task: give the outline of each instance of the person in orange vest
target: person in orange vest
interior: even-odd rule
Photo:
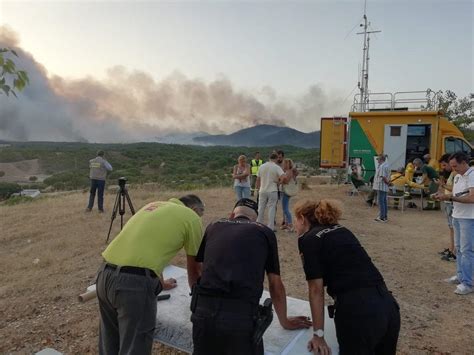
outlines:
[[[260,152],[257,151],[255,154],[255,158],[251,160],[251,196],[254,196],[256,180],[257,180],[257,174],[260,167],[263,163],[263,160],[261,159]]]

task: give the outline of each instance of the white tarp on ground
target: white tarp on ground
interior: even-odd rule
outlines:
[[[63,355],[62,353],[55,350],[55,349],[50,348],[46,348],[34,354],[37,355]]]
[[[171,294],[170,299],[158,302],[157,321],[157,329],[155,335],[156,340],[170,346],[181,350],[190,353],[192,352],[192,329],[190,306],[189,287],[187,281],[187,273],[185,269],[173,266],[168,266],[164,271],[164,278],[174,277],[178,283],[177,287],[171,290],[162,292],[162,294]],[[264,334],[265,355],[288,354],[304,354],[308,353],[306,346],[308,341],[312,336],[312,328],[306,330],[292,331],[284,330],[280,325],[275,314],[272,324]],[[304,315],[311,316],[309,302],[289,297],[288,296],[287,301],[288,315]],[[333,319],[329,319],[326,308],[325,315],[325,337],[326,341],[331,348],[333,354],[338,355],[338,347]],[[269,297],[269,292],[263,291],[262,300]]]

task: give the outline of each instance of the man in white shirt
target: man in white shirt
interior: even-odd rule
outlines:
[[[276,206],[278,199],[278,185],[281,181],[284,171],[277,164],[278,155],[275,153],[270,154],[270,161],[263,164],[258,171],[256,184],[256,188],[259,192],[258,217],[257,222],[263,223],[264,219],[265,210],[268,206],[268,222],[267,226],[272,230],[275,231],[275,220]]]
[[[456,264],[457,274],[446,281],[454,284],[458,284],[454,292],[457,294],[463,295],[474,292],[473,282],[474,260],[474,168],[469,167],[469,156],[462,152],[457,152],[451,156],[449,162],[453,170],[459,175],[454,176],[454,181],[452,195],[445,194],[438,192],[434,197],[444,201],[448,200],[453,203],[453,222],[456,253]]]
[[[378,217],[374,221],[381,222],[387,222],[388,218],[388,203],[387,199],[388,191],[390,183],[390,166],[386,160],[387,156],[385,154],[381,154],[377,157],[378,165],[374,178],[373,185],[373,190],[377,190],[378,203],[380,212]]]

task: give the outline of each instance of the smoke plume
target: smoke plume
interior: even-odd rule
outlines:
[[[307,132],[319,129],[319,118],[324,115],[340,114],[342,99],[336,95],[333,99],[318,85],[311,86],[303,96],[298,98],[281,98],[271,87],[264,87],[260,92],[252,94],[236,90],[228,78],[222,76],[211,82],[189,78],[178,71],[158,80],[147,73],[140,71],[132,71],[118,65],[107,71],[106,78],[100,81],[90,77],[74,80],[49,75],[44,67],[34,59],[33,55],[22,49],[14,32],[4,27],[0,27],[0,47],[10,47],[17,51],[19,58],[14,58],[18,68],[27,71],[31,84],[15,98],[0,95],[0,139],[19,140],[114,142],[149,141],[170,133],[190,133],[194,132],[227,133],[259,124],[269,124],[293,127]]]

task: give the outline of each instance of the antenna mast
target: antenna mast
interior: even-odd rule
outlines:
[[[366,13],[367,5],[367,0],[365,0],[364,5],[364,13],[363,17],[364,23],[359,26],[364,28],[364,31],[356,34],[364,34],[363,52],[363,56],[362,67],[360,74],[360,79],[358,85],[360,92],[360,112],[364,112],[368,110],[369,106],[369,94],[368,90],[369,68],[369,59],[370,33],[377,33],[381,32],[380,30],[368,31],[368,26],[371,24],[368,21]]]

